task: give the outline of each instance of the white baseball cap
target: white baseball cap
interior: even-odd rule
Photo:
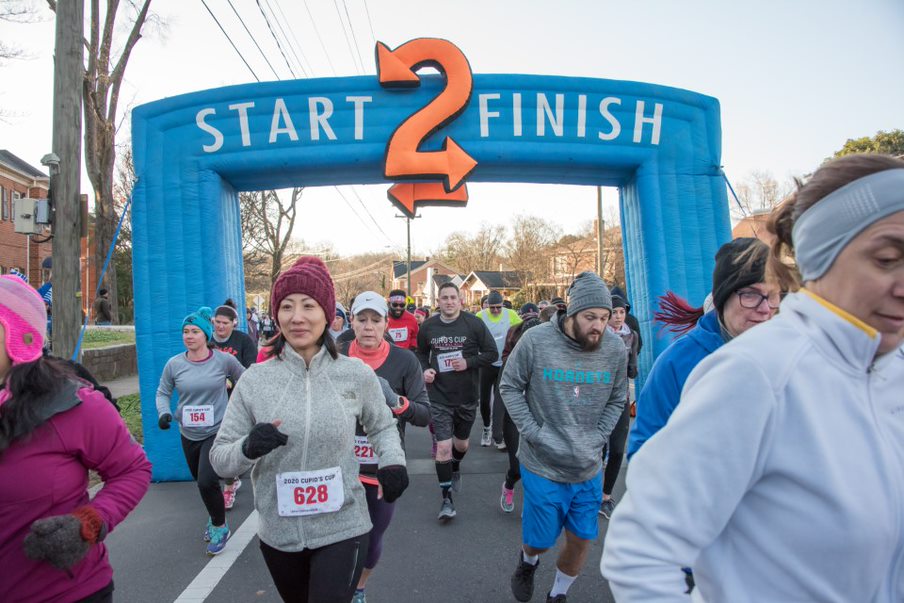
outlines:
[[[352,314],[356,315],[363,310],[371,310],[384,317],[387,317],[387,303],[384,297],[376,292],[372,291],[365,291],[356,296],[351,308]]]

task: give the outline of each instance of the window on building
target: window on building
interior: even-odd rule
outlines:
[[[0,186],[0,220],[6,221],[10,219],[10,214],[7,193],[6,189]]]

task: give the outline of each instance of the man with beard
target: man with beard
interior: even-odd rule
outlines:
[[[417,337],[419,324],[414,315],[406,309],[406,294],[402,289],[391,290],[388,300],[388,321],[387,332],[392,339],[396,346],[414,351],[417,347]]]
[[[627,389],[627,357],[622,339],[605,328],[612,311],[611,295],[603,281],[591,271],[577,276],[568,291],[569,299],[567,310],[560,310],[552,320],[525,333],[509,357],[501,378],[500,392],[510,416],[521,436],[518,456],[521,466],[524,500],[522,520],[522,542],[517,568],[511,580],[512,593],[518,601],[529,601],[533,593],[534,574],[539,563],[539,555],[553,546],[564,527],[566,536],[565,544],[558,558],[555,581],[546,602],[565,602],[567,590],[581,571],[592,543],[598,536],[597,514],[602,498],[602,451],[625,406]]]

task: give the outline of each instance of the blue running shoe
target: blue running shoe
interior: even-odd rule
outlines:
[[[207,547],[207,554],[210,556],[215,556],[221,553],[224,549],[228,540],[232,536],[227,523],[220,527],[211,526],[210,531],[210,541]]]
[[[210,542],[210,535],[212,526],[212,522],[210,518],[208,518],[207,526],[206,526],[204,534],[204,541],[206,542]]]

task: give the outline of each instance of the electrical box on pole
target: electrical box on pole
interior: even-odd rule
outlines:
[[[49,204],[47,199],[18,198],[14,200],[14,230],[16,233],[29,235],[42,233],[44,227],[49,225],[50,221],[50,217]]]

